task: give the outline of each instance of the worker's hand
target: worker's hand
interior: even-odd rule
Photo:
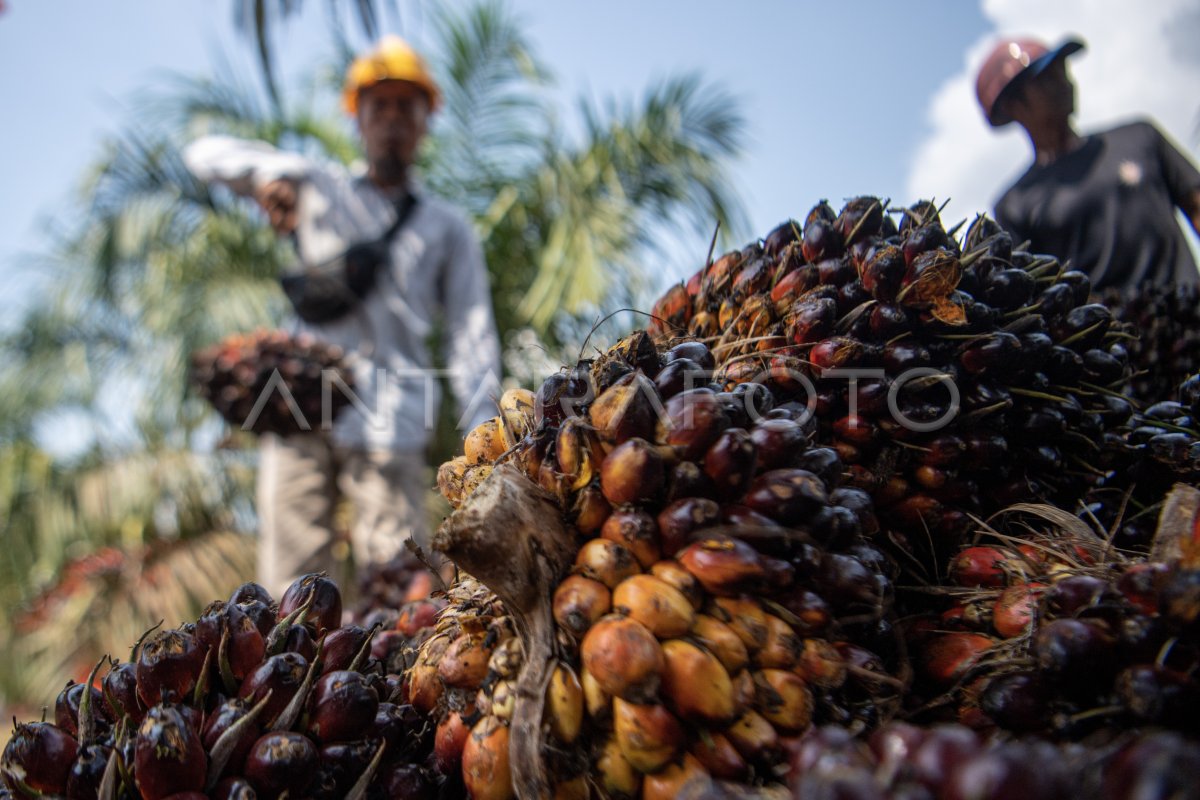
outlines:
[[[292,179],[285,178],[275,180],[263,186],[255,195],[255,199],[268,215],[271,226],[280,235],[288,235],[295,230],[297,219],[296,211],[298,192],[297,182]]]

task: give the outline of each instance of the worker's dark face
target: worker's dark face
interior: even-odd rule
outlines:
[[[1075,87],[1068,74],[1065,59],[1059,58],[1038,75],[1025,81],[1018,91],[1009,101],[1009,111],[1017,121],[1025,123],[1046,123],[1064,121],[1075,112]]]
[[[361,90],[358,99],[358,120],[368,162],[375,173],[386,180],[401,174],[412,164],[421,141],[427,132],[430,101],[425,91],[415,84],[406,81],[386,80]]]

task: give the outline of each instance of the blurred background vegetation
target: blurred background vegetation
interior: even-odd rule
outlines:
[[[173,76],[145,88],[127,128],[102,144],[72,208],[64,210],[38,270],[48,276],[49,290],[27,305],[23,320],[0,340],[0,641],[0,707],[49,704],[68,676],[81,681],[100,654],[124,657],[140,632],[161,619],[176,625],[253,575],[253,442],[233,437],[187,386],[188,354],[229,334],[281,324],[287,306],[274,278],[288,254],[248,202],[195,182],[183,168],[178,149],[197,134],[219,132],[255,138],[348,165],[360,155],[355,130],[336,108],[341,76],[352,54],[382,34],[384,12],[394,13],[404,0],[327,1],[334,57],[294,85],[281,85],[275,63],[283,24],[302,7],[301,0],[231,0],[230,6],[261,68],[248,80],[219,65],[209,77]],[[429,55],[447,99],[422,156],[422,178],[431,190],[470,211],[484,242],[509,379],[527,385],[579,356],[581,341],[604,312],[647,305],[648,276],[665,243],[691,242],[698,267],[715,224],[734,232],[745,226],[730,172],[744,142],[738,101],[699,75],[670,76],[636,96],[564,109],[547,99],[554,79],[504,4],[487,1],[440,13]],[[460,446],[452,415],[444,412],[432,464]],[[637,318],[626,313],[607,322],[600,337],[636,326]]]

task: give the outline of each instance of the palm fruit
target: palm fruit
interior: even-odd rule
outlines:
[[[442,781],[433,765],[433,723],[404,700],[406,687],[400,673],[415,657],[417,645],[432,633],[433,625],[401,639],[407,650],[388,650],[383,659],[374,656],[382,624],[341,626],[341,594],[335,583],[316,573],[296,579],[278,603],[258,584],[243,584],[228,600],[211,603],[198,620],[172,629],[147,631],[125,664],[113,662],[103,676],[100,662],[85,683],[68,683],[54,704],[56,723],[18,724],[0,759],[0,795],[28,798],[44,796],[143,798],[304,796],[322,800],[386,796],[397,786],[412,797],[429,796]],[[421,594],[415,580],[408,590]]]
[[[1200,766],[1200,745],[1177,734],[1161,732],[1133,732],[1107,748],[1084,748],[1074,745],[1056,745],[1034,738],[1016,740],[986,737],[959,725],[940,725],[924,729],[897,722],[875,732],[864,742],[833,726],[813,730],[793,746],[789,781],[794,797],[855,797],[898,798],[921,797],[1049,800],[1077,793],[1101,798],[1190,796],[1194,793],[1192,772]]]
[[[712,424],[717,394],[751,386],[769,400],[762,416],[796,420],[811,427],[812,443],[838,453],[842,485],[869,491],[898,553],[917,552],[899,559],[905,568],[942,561],[956,550],[973,514],[990,514],[1014,502],[1052,501],[1071,509],[1105,472],[1100,452],[1112,420],[1107,399],[1134,376],[1126,329],[1106,306],[1090,302],[1088,280],[1049,257],[1014,249],[1012,239],[991,220],[978,216],[960,239],[944,229],[933,203],[921,202],[904,211],[899,225],[892,225],[882,201],[859,196],[834,215],[823,202],[809,214],[799,238],[779,247],[754,244],[716,259],[683,285],[696,291],[669,291],[658,306],[665,311],[649,330],[663,346],[700,332],[691,321],[716,315],[717,327],[703,331],[714,362],[711,388],[693,386],[692,421],[673,425],[660,437],[692,461],[714,444],[722,429]],[[786,460],[804,448],[762,447],[768,435],[758,419],[749,440],[773,469],[804,467]],[[735,432],[708,459],[748,460],[749,446]],[[761,513],[758,503],[776,504],[773,487],[752,488],[744,504]],[[677,417],[684,393],[665,398],[667,420]],[[728,479],[747,480],[746,471],[722,464]],[[753,308],[755,337],[747,336],[746,318]],[[741,309],[721,325],[722,309]],[[782,241],[792,234],[775,230],[769,240]],[[725,427],[748,428],[742,418]],[[724,502],[719,485],[712,499]]]
[[[873,726],[898,707],[897,681],[887,673],[898,663],[890,629],[891,563],[868,539],[879,528],[867,493],[839,486],[844,468],[835,450],[808,447],[809,427],[784,412],[768,416],[775,402],[765,387],[742,386],[736,394],[699,380],[716,361],[706,343],[688,340],[661,352],[639,331],[596,358],[551,377],[538,393],[538,419],[474,495],[443,485],[444,495],[457,509],[434,543],[483,584],[460,575],[434,636],[425,643],[409,676],[413,701],[423,703],[443,722],[471,706],[481,755],[462,765],[461,779],[480,796],[493,789],[480,779],[498,769],[491,746],[501,726],[509,729],[511,777],[520,793],[536,791],[519,770],[528,755],[514,729],[527,731],[516,688],[535,664],[507,656],[537,646],[538,638],[494,630],[495,621],[540,605],[555,625],[544,634],[559,666],[545,673],[541,762],[548,786],[573,786],[582,774],[614,795],[653,797],[688,786],[698,792],[728,784],[743,792],[784,790],[770,775],[786,759],[782,742],[825,720]],[[544,592],[523,593],[534,578],[520,565],[527,535],[547,542],[564,553]],[[547,525],[490,520],[485,509],[539,508],[545,503]],[[460,670],[460,645],[490,641],[496,647],[486,669]],[[505,506],[492,505],[498,487],[521,486]],[[491,536],[510,552],[500,561],[488,557]],[[600,513],[584,515],[578,509],[598,495]],[[856,649],[845,655],[835,646],[853,637]],[[760,280],[748,274],[737,286],[746,291]],[[505,593],[502,608],[487,588]]]
[[[350,402],[355,381],[340,349],[304,334],[294,336],[282,331],[258,331],[228,337],[215,345],[196,351],[191,358],[191,381],[200,393],[231,426],[259,433],[285,434],[318,429],[333,420]],[[328,386],[334,386],[327,403],[324,398]]]
[[[1160,546],[1175,538],[1181,548],[1169,563],[1123,553],[1106,545],[1104,535],[1063,512],[1047,507],[1027,506],[1022,513],[1011,512],[980,534],[980,544],[963,549],[946,570],[950,583],[931,592],[943,599],[941,610],[908,622],[908,647],[918,663],[918,680],[912,689],[916,698],[953,698],[960,722],[976,727],[1070,739],[1149,724],[1195,736],[1200,690],[1192,676],[1200,665],[1200,642],[1193,620],[1200,617],[1195,567],[1193,519],[1187,516],[1181,529],[1172,529],[1169,514],[1156,535]]]

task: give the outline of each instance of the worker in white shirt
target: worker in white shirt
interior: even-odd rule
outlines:
[[[411,536],[420,544],[427,540],[424,502],[430,483],[424,457],[439,399],[426,340],[440,311],[447,343],[444,366],[460,409],[460,427],[465,431],[492,415],[499,372],[499,348],[482,250],[470,223],[460,211],[422,191],[412,176],[412,163],[441,96],[421,57],[403,40],[388,36],[371,52],[355,60],[347,72],[343,100],[347,112],[356,118],[366,157],[366,173],[359,175],[257,142],[217,136],[202,137],[185,148],[184,161],[200,180],[221,183],[258,201],[276,232],[293,238],[302,264],[330,263],[354,245],[370,241],[382,243],[384,256],[370,286],[344,313],[319,321],[297,319],[297,328],[343,348],[354,364],[355,392],[361,402],[346,408],[328,433],[312,420],[313,432],[283,437],[263,436],[256,497],[260,520],[259,581],[277,597],[297,575],[335,568],[333,515],[339,495],[353,504],[352,553],[358,567],[391,559]]]

